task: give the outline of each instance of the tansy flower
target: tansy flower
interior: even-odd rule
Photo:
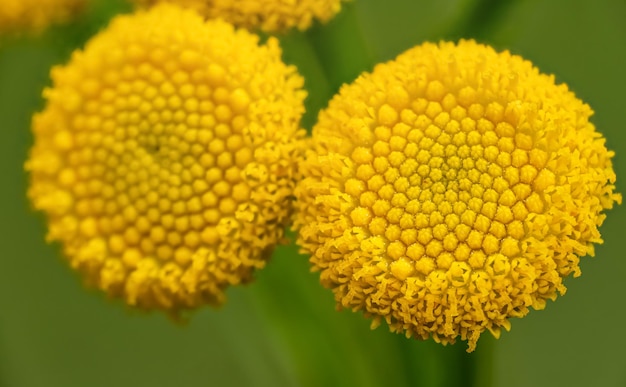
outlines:
[[[52,24],[56,24],[66,22],[75,14],[81,10],[86,4],[86,0],[2,0],[0,3],[0,34],[12,33],[26,31],[39,32]]]
[[[68,64],[52,69],[53,86],[43,92],[48,104],[33,120],[35,142],[26,166],[31,178],[28,193],[36,209],[46,213],[49,225],[48,241],[59,241],[73,268],[82,272],[88,281],[110,294],[140,308],[162,308],[173,312],[207,303],[216,305],[223,302],[225,287],[251,280],[253,270],[264,266],[290,217],[294,164],[300,136],[299,120],[303,112],[303,80],[292,66],[284,65],[277,41],[270,37],[265,45],[259,45],[257,36],[221,21],[203,21],[195,12],[164,4],[146,12],[114,18],[110,26],[87,43],[85,50],[75,52]]]
[[[472,41],[420,45],[360,76],[354,83],[343,87],[321,114],[312,134],[311,147],[300,167],[303,178],[296,189],[298,243],[310,255],[314,269],[321,271],[321,284],[333,290],[338,306],[362,311],[373,320],[373,328],[384,318],[392,331],[423,339],[430,337],[447,345],[459,337],[467,341],[472,352],[481,333],[487,328],[498,338],[501,328],[510,329],[509,318],[525,316],[530,308],[543,309],[547,300],[565,292],[564,277],[581,275],[578,264],[581,256],[594,254],[594,243],[603,243],[598,230],[605,217],[603,211],[622,201],[614,186],[615,176],[604,139],[589,121],[593,111],[563,85],[556,85],[552,76],[541,74],[531,63],[507,52],[500,53]]]
[[[194,9],[209,18],[222,18],[236,25],[252,29],[259,29],[266,32],[283,32],[289,29],[294,28],[305,30],[311,26],[314,20],[326,22],[336,15],[341,9],[341,2],[347,0],[132,0],[135,4],[148,5],[163,2],[170,2]]]

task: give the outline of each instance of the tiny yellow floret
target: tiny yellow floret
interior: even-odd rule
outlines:
[[[38,33],[53,24],[60,24],[70,21],[75,15],[83,10],[88,0],[2,0],[0,3],[0,34],[27,32]]]
[[[259,30],[270,33],[285,32],[290,29],[307,30],[316,20],[323,23],[328,21],[340,12],[343,0],[130,0],[136,4],[142,6],[147,6],[163,2],[174,3],[187,8],[193,9],[208,18],[221,18],[237,26],[255,30]]]
[[[228,286],[250,281],[254,270],[263,267],[277,244],[283,239],[284,227],[290,221],[296,162],[304,133],[298,125],[304,110],[303,80],[294,67],[281,62],[281,51],[274,37],[261,46],[257,36],[222,21],[205,21],[193,11],[165,4],[127,16],[118,16],[82,50],[76,51],[67,65],[52,68],[52,86],[44,91],[47,106],[33,118],[34,144],[25,168],[31,173],[28,195],[36,209],[44,212],[49,224],[48,241],[59,241],[72,267],[83,273],[88,283],[141,309],[164,309],[173,313],[205,304],[220,305]]]
[[[615,176],[610,159],[615,155],[605,147],[605,140],[589,120],[592,110],[563,85],[555,84],[554,77],[542,74],[523,58],[470,41],[456,43],[422,44],[364,74],[341,90],[320,114],[298,172],[303,176],[295,189],[297,208],[294,224],[302,250],[310,255],[313,268],[321,272],[321,284],[333,290],[338,306],[361,311],[377,326],[383,318],[392,331],[423,339],[432,338],[447,345],[459,338],[467,341],[472,352],[481,333],[488,329],[498,338],[501,328],[510,329],[509,318],[526,316],[530,308],[539,309],[565,291],[564,277],[580,275],[579,257],[594,254],[594,244],[603,243],[598,229],[605,217],[604,211],[621,202],[621,195],[615,192]]]

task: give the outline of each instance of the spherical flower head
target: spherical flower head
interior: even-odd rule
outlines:
[[[297,209],[294,227],[299,231],[298,244],[310,255],[314,269],[321,271],[321,284],[333,290],[338,306],[364,312],[376,327],[383,318],[392,331],[448,344],[461,337],[473,351],[480,334],[487,329],[498,338],[501,328],[510,329],[509,318],[525,316],[530,308],[543,309],[547,301],[566,291],[562,280],[571,274],[579,276],[579,257],[594,253],[593,245],[602,242],[598,229],[606,216],[602,213],[622,198],[614,192],[615,176],[605,141],[588,120],[593,111],[563,85],[556,85],[552,76],[541,74],[531,63],[507,52],[498,53],[491,48],[468,40],[458,43],[422,44],[360,76],[354,83],[344,86],[320,115],[312,135],[312,144],[299,168],[303,178],[296,187]]]
[[[346,0],[216,0],[131,0],[136,4],[145,6],[162,2],[176,3],[180,5],[194,9],[209,18],[222,18],[238,26],[270,33],[285,32],[290,29],[296,28],[300,30],[307,30],[315,20],[326,22],[335,16],[341,9],[341,3]]]
[[[0,3],[0,34],[27,32],[39,33],[52,24],[57,24],[69,21],[73,16],[84,8],[87,0],[3,0]]]
[[[44,212],[49,223],[48,241],[59,241],[73,268],[83,273],[88,282],[132,305],[146,309],[158,308],[175,312],[207,303],[217,305],[223,302],[225,287],[250,281],[254,269],[263,268],[290,217],[295,162],[303,133],[299,126],[305,92],[301,90],[303,80],[292,66],[284,65],[277,41],[271,38],[262,46],[255,35],[220,21],[204,21],[195,12],[164,4],[149,11],[115,18],[109,27],[89,41],[84,50],[75,52],[67,65],[52,69],[53,86],[43,92],[48,104],[33,120],[34,143],[26,167],[30,174],[29,196],[35,208]]]

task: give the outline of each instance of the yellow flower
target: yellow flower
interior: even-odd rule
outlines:
[[[3,0],[0,3],[0,34],[28,31],[39,32],[52,24],[56,24],[66,22],[75,14],[81,10],[86,5],[86,0]]]
[[[308,29],[315,19],[325,23],[336,15],[341,9],[341,2],[347,0],[131,0],[140,5],[149,5],[161,2],[170,2],[194,9],[209,18],[222,18],[238,26],[254,29],[259,29],[266,32],[281,32],[293,28],[304,30]]]
[[[48,241],[59,241],[73,268],[82,271],[88,282],[140,309],[162,308],[173,312],[205,303],[216,305],[223,302],[225,287],[251,280],[253,270],[264,266],[275,244],[283,239],[283,228],[290,218],[294,166],[303,133],[299,126],[305,92],[301,90],[303,80],[293,67],[283,64],[277,40],[270,37],[265,45],[258,45],[258,37],[244,30],[237,30],[223,21],[203,21],[195,12],[164,4],[146,12],[114,18],[109,27],[87,43],[85,50],[75,52],[68,64],[52,69],[53,86],[43,92],[48,104],[33,120],[35,142],[26,166],[31,176],[29,194],[35,208],[46,213],[49,225]]]
[[[300,167],[303,179],[296,188],[297,207],[295,227],[299,232],[298,243],[310,255],[314,269],[321,271],[321,284],[333,290],[338,306],[363,311],[375,328],[383,317],[392,331],[448,344],[460,336],[473,351],[480,334],[487,328],[498,338],[501,328],[510,329],[509,318],[525,316],[530,308],[543,309],[547,300],[565,292],[563,277],[580,275],[579,257],[594,253],[594,243],[603,243],[598,230],[605,217],[603,211],[622,201],[614,186],[615,176],[604,139],[589,121],[593,111],[563,85],[556,85],[552,76],[541,74],[531,63],[507,52],[500,53],[469,40],[458,43],[423,44],[359,77],[354,83],[344,86],[321,114],[312,134],[311,147]]]

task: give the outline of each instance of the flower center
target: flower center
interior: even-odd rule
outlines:
[[[486,110],[473,105],[468,108],[457,105],[454,95],[448,94],[442,102],[418,100],[410,113],[405,109],[403,121],[375,128],[371,150],[364,146],[356,147],[351,155],[355,164],[355,177],[345,182],[345,191],[357,199],[357,206],[352,212],[352,218],[368,230],[371,236],[385,237],[386,253],[394,275],[402,280],[411,275],[423,279],[436,270],[449,271],[453,262],[464,262],[463,267],[468,270],[484,270],[486,262],[505,258],[511,260],[520,254],[519,242],[525,234],[523,222],[530,213],[539,214],[545,209],[541,191],[545,184],[539,181],[532,185],[548,155],[538,148],[530,152],[515,145],[522,144],[525,136],[518,136],[510,123],[497,117],[505,108],[493,102]],[[554,176],[545,171],[540,178],[553,181]]]

